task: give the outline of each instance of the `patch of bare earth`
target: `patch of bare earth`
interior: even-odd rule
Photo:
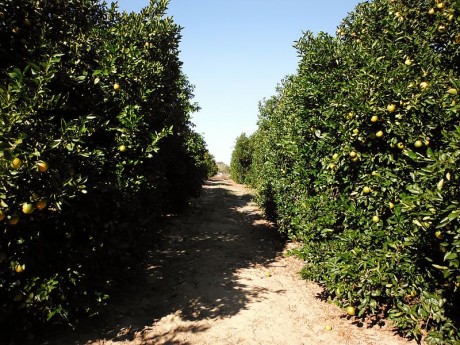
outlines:
[[[291,345],[310,344],[413,344],[393,334],[389,326],[368,328],[355,326],[339,308],[318,299],[321,289],[318,285],[301,280],[299,273],[303,262],[284,253],[295,245],[282,239],[271,225],[263,219],[261,212],[251,200],[253,195],[250,190],[227,179],[214,178],[205,184],[202,196],[196,200],[185,214],[172,218],[159,233],[159,238],[152,246],[149,257],[145,264],[145,274],[115,297],[103,316],[82,324],[74,331],[65,331],[48,335],[43,344],[200,344],[287,344]],[[332,326],[332,330],[326,330],[325,326]]]

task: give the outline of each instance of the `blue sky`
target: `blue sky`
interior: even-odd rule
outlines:
[[[286,75],[295,73],[298,61],[297,52],[292,46],[306,31],[318,32],[323,31],[333,34],[343,18],[361,1],[355,0],[328,0],[324,1],[298,0],[170,0],[168,16],[172,16],[177,24],[183,27],[180,58],[184,63],[183,70],[195,88],[195,100],[202,109],[193,115],[192,122],[196,125],[195,130],[204,135],[209,150],[217,160],[229,164],[236,137],[243,132],[250,134],[257,129],[258,102],[273,95],[276,87]],[[118,0],[120,10],[137,11],[148,4],[148,0]]]

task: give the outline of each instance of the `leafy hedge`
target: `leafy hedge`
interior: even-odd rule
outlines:
[[[251,184],[251,176],[250,171],[252,163],[252,158],[254,154],[253,144],[252,137],[247,137],[245,133],[242,133],[236,140],[234,149],[232,153],[230,167],[230,175],[232,179],[236,182],[241,183]]]
[[[250,175],[267,215],[278,223],[280,230],[302,241],[305,245],[297,253],[305,260],[304,277],[323,283],[328,296],[343,307],[353,306],[357,316],[378,322],[381,317],[389,317],[404,335],[426,340],[431,344],[459,343],[460,273],[459,179],[460,149],[460,2],[452,0],[375,0],[358,5],[339,26],[335,38],[324,33],[314,36],[308,32],[295,44],[301,58],[296,75],[285,77],[277,94],[261,103]]]
[[[141,234],[146,231],[145,223],[185,206],[188,198],[199,193],[203,179],[217,170],[214,160],[207,150],[203,138],[192,130],[189,114],[198,108],[191,102],[192,88],[183,74],[178,56],[180,29],[165,13],[168,1],[154,0],[139,13],[120,13],[114,5],[110,8],[96,0],[51,1],[21,0],[7,0],[0,3],[0,311],[0,326],[22,327],[31,321],[71,321],[79,311],[90,312],[93,305],[104,301],[106,288],[120,273],[127,261],[133,259]],[[153,223],[147,231],[155,231]]]

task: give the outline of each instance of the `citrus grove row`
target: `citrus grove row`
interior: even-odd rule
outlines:
[[[177,211],[186,204],[189,198],[198,194],[203,180],[217,172],[217,167],[201,136],[193,131],[189,115],[198,108],[192,101],[192,88],[182,70],[178,55],[180,28],[165,15],[167,0],[154,0],[139,13],[120,13],[114,5],[110,8],[96,0],[53,1],[37,0],[7,0],[0,3],[0,322],[2,329],[21,329],[40,322],[53,321],[73,322],[81,312],[88,313],[106,298],[107,287],[122,276],[124,270],[134,263],[142,237],[146,232],[156,232],[155,223],[164,214]]]
[[[460,342],[460,203],[460,0],[375,0],[360,4],[340,23],[336,35],[306,33],[296,44],[300,59],[296,74],[286,77],[278,87],[276,95],[260,103],[258,130],[249,137],[243,134],[237,138],[231,164],[232,178],[257,188],[259,203],[281,231],[303,242],[303,247],[295,252],[306,262],[302,275],[323,285],[326,297],[345,308],[349,314],[377,325],[383,318],[390,319],[402,335],[432,344],[456,344]]]

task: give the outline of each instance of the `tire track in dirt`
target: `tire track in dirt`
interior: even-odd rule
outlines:
[[[184,214],[171,218],[159,232],[157,240],[152,244],[142,277],[116,294],[104,315],[84,323],[74,331],[65,331],[47,335],[46,345],[65,344],[178,344],[182,345],[223,344],[287,344],[291,345],[320,344],[414,344],[394,335],[389,327],[377,328],[357,327],[344,317],[340,309],[316,298],[322,291],[318,285],[301,280],[298,273],[302,266],[302,261],[282,254],[294,245],[280,237],[272,226],[264,220],[261,212],[251,200],[253,196],[250,190],[227,179],[213,178],[205,184],[202,196],[194,201]],[[333,326],[331,331],[324,330],[326,325]]]

